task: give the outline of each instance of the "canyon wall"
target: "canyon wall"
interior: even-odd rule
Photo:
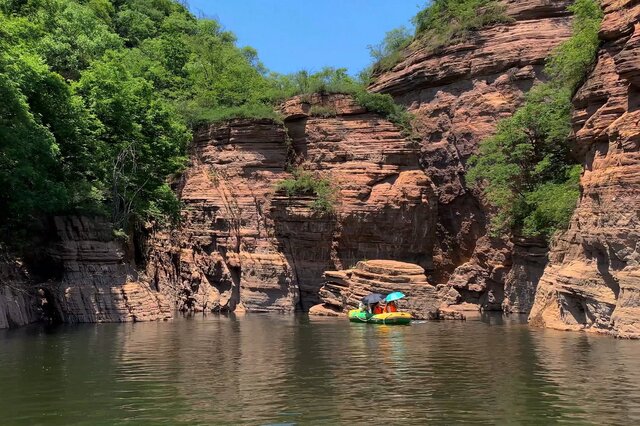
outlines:
[[[530,319],[530,324],[562,329],[609,333],[622,337],[640,337],[640,3],[629,0],[603,0],[605,16],[600,33],[602,44],[595,68],[574,98],[573,126],[575,133],[576,152],[584,159],[584,170],[581,180],[582,194],[568,230],[554,240],[549,258],[549,263],[540,281]]]
[[[70,323],[122,322],[169,319],[173,316],[171,309],[164,297],[149,287],[144,278],[139,276],[133,261],[133,246],[114,237],[112,225],[104,219],[96,217],[65,216],[53,218],[48,228],[52,230],[51,235],[47,236],[45,251],[41,258],[46,262],[42,265],[30,265],[35,274],[49,279],[45,282],[38,283],[44,298],[54,311],[55,319]]]
[[[132,244],[115,238],[111,224],[101,217],[61,216],[52,218],[44,223],[40,233],[34,240],[34,247],[26,253],[24,261],[8,255],[0,263],[0,328],[20,326],[40,320],[51,322],[81,323],[149,321],[172,318],[172,309],[163,296],[149,287],[144,277],[139,275],[135,267]]]
[[[274,200],[277,235],[295,266],[299,280],[304,310],[319,302],[318,291],[322,284],[322,275],[325,270],[349,268],[364,259],[392,259],[417,263],[424,267],[430,267],[434,243],[437,212],[435,192],[431,181],[422,170],[418,161],[419,145],[389,121],[358,106],[350,97],[343,95],[315,95],[290,99],[282,108],[291,142],[292,165],[314,171],[329,178],[337,190],[337,200],[334,214],[319,222],[296,198],[281,197]],[[327,107],[336,112],[334,117],[317,117],[311,114],[314,106]]]
[[[474,303],[487,310],[507,310],[515,312],[529,312],[535,291],[534,273],[530,268],[541,270],[539,257],[544,255],[534,242],[519,241],[516,256],[512,259],[512,242],[505,239],[491,238],[487,235],[487,206],[483,205],[478,196],[465,188],[466,161],[476,151],[481,141],[494,133],[499,120],[509,116],[522,104],[525,93],[535,84],[544,79],[543,70],[545,60],[553,49],[571,35],[571,18],[566,8],[572,2],[541,0],[507,0],[507,14],[513,18],[513,22],[489,27],[476,32],[466,40],[434,51],[421,48],[412,49],[393,69],[376,76],[374,83],[368,88],[372,91],[390,94],[416,116],[416,130],[422,137],[419,159],[423,168],[436,187],[438,210],[436,243],[433,250],[433,265],[427,269],[431,282],[446,283],[459,294],[464,302]],[[509,272],[514,261],[519,271]]]
[[[152,249],[148,260],[147,273],[153,285],[169,298],[177,309],[204,311],[269,311],[292,312],[299,301],[298,282],[290,263],[280,249],[270,214],[272,197],[276,183],[290,175],[285,171],[288,151],[286,131],[283,125],[267,120],[238,120],[227,125],[205,126],[196,132],[190,154],[190,165],[178,184],[179,198],[183,204],[181,226],[171,232],[157,232],[152,238]]]
[[[190,155],[191,163],[176,187],[183,205],[181,227],[173,232],[158,231],[152,236],[147,272],[154,286],[169,297],[178,309],[225,311],[237,310],[290,312],[298,308],[307,309],[319,302],[318,294],[324,270],[348,267],[365,258],[391,258],[429,264],[434,243],[436,207],[433,185],[419,166],[417,145],[390,122],[356,105],[350,97],[343,95],[314,95],[291,99],[283,105],[284,124],[269,121],[237,120],[228,124],[207,126],[197,132]],[[312,194],[288,194],[277,190],[277,183],[290,178],[295,167],[331,182],[336,194],[332,212],[317,211]],[[331,111],[328,116],[313,115],[313,107]]]

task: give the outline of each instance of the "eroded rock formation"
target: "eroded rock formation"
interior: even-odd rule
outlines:
[[[0,262],[0,328],[19,326],[38,321],[78,323],[150,321],[172,318],[172,310],[165,298],[147,284],[145,277],[139,275],[134,264],[133,245],[114,236],[112,225],[105,219],[97,217],[59,216],[43,223],[41,233],[32,243],[33,248],[26,256],[26,262],[7,255]]]
[[[179,310],[229,311],[238,310],[292,312],[299,301],[298,283],[295,273],[275,238],[273,222],[269,213],[276,182],[290,175],[285,171],[288,149],[285,127],[267,120],[263,121],[239,120],[228,125],[204,127],[196,133],[190,155],[191,163],[180,183],[179,196],[184,206],[182,213],[182,226],[170,234],[160,233],[155,235],[147,270],[155,286],[170,298]]]
[[[540,281],[530,319],[531,324],[556,328],[610,333],[622,337],[640,337],[640,3],[630,0],[622,1],[604,0],[605,16],[600,33],[603,44],[598,57],[597,65],[575,97],[573,119],[577,151],[584,156],[584,171],[581,181],[582,194],[568,230],[554,241],[550,254],[550,261]]]
[[[56,233],[51,238],[47,253],[50,262],[45,267],[57,269],[58,278],[39,285],[52,296],[52,301],[60,319],[66,322],[113,322],[146,321],[172,318],[171,308],[162,295],[153,290],[138,274],[124,243],[114,238],[112,227],[105,219],[72,216],[54,218],[52,226]]]
[[[417,48],[389,71],[377,76],[369,90],[390,94],[417,116],[416,129],[423,138],[420,156],[421,165],[435,185],[438,199],[437,235],[430,278],[437,283],[447,283],[461,295],[463,300],[477,304],[485,309],[500,309],[504,300],[505,279],[512,262],[510,258],[511,242],[486,236],[486,206],[482,206],[477,196],[465,188],[466,161],[474,153],[483,139],[493,134],[500,119],[510,116],[523,101],[524,94],[535,84],[544,79],[543,70],[545,60],[553,49],[571,35],[571,18],[566,8],[571,1],[525,0],[506,0],[508,14],[514,19],[512,23],[482,29],[466,40],[435,51]]]
[[[420,167],[418,160],[419,146],[390,122],[357,106],[350,97],[342,95],[314,96],[293,98],[282,107],[287,118],[285,122],[292,140],[292,164],[316,171],[331,180],[338,190],[335,214],[317,218],[302,199],[279,197],[274,200],[274,215],[276,219],[276,234],[286,248],[287,255],[294,263],[299,281],[305,310],[319,301],[317,296],[324,270],[346,268],[363,259],[387,258],[418,263],[429,268],[435,241],[436,199],[432,183]],[[337,111],[335,117],[316,117],[310,114],[313,105],[321,105]]]
[[[439,315],[439,309],[442,299],[435,287],[428,282],[423,268],[416,264],[387,260],[359,261],[354,268],[340,271],[326,271],[324,275],[325,282],[320,291],[322,303],[311,308],[310,314],[331,316],[347,314],[348,310],[357,308],[362,297],[370,293],[379,293],[384,295],[396,291],[401,291],[408,297],[397,302],[399,310],[410,313],[417,319],[436,319]]]

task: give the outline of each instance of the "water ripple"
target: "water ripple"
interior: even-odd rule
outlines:
[[[268,425],[362,423],[451,424],[466,422],[476,424],[632,424],[640,422],[640,360],[637,356],[640,343],[574,333],[533,330],[518,323],[488,317],[482,321],[417,323],[405,328],[354,324],[338,319],[312,319],[302,316],[248,315],[244,317],[191,318],[165,323],[71,326],[49,329],[34,327],[0,333],[0,411],[4,424],[243,424]]]

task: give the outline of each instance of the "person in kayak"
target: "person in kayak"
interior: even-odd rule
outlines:
[[[389,302],[385,305],[384,312],[387,313],[398,312],[397,306],[395,302],[396,301],[392,301],[390,302]]]
[[[380,303],[375,303],[373,306],[373,310],[372,310],[374,315],[384,313],[384,310]]]

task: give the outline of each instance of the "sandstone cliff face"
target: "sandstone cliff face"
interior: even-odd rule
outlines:
[[[571,35],[571,18],[566,9],[571,1],[523,0],[506,1],[507,13],[515,20],[509,24],[495,26],[478,31],[467,41],[443,48],[435,52],[422,49],[415,50],[393,68],[377,77],[369,90],[390,94],[417,116],[416,129],[423,138],[420,150],[420,163],[435,186],[438,200],[437,235],[433,255],[433,267],[428,269],[431,281],[449,284],[465,301],[477,304],[485,309],[501,309],[505,298],[505,280],[508,295],[513,294],[516,279],[530,274],[524,271],[508,274],[513,261],[524,267],[539,268],[537,248],[530,257],[521,250],[518,259],[511,261],[511,242],[490,238],[486,235],[487,207],[482,205],[477,196],[466,189],[464,177],[466,162],[483,139],[493,134],[500,119],[510,116],[522,103],[524,94],[536,83],[544,78],[542,71],[545,59],[555,47]],[[527,312],[527,303],[513,303],[507,300],[508,309]],[[526,290],[533,294],[535,287]],[[533,264],[529,265],[528,260],[533,258]]]
[[[550,253],[550,261],[540,281],[530,320],[532,324],[556,328],[610,333],[622,337],[640,337],[640,23],[640,3],[629,0],[604,0],[603,5],[605,15],[600,34],[603,43],[596,66],[584,85],[575,96],[573,120],[577,151],[584,156],[584,171],[581,181],[582,194],[569,229],[555,240]]]
[[[319,302],[318,291],[322,283],[322,275],[325,270],[348,268],[363,259],[392,259],[415,262],[425,267],[430,267],[435,236],[436,200],[432,183],[420,167],[418,160],[419,146],[412,140],[406,137],[390,122],[357,106],[350,97],[342,95],[315,95],[307,99],[299,97],[292,99],[282,107],[287,118],[285,122],[292,141],[292,164],[314,170],[330,179],[339,191],[334,215],[319,216],[308,209],[303,200],[281,197],[274,199],[274,215],[276,219],[276,233],[296,269],[305,310]],[[312,105],[321,105],[337,111],[335,117],[323,118],[310,115]]]
[[[172,316],[170,307],[164,298],[148,286],[138,275],[134,266],[130,263],[125,244],[114,239],[111,225],[101,218],[73,217],[54,217],[52,227],[55,232],[46,251],[51,264],[47,266],[56,270],[60,277],[38,285],[51,295],[49,303],[53,304],[59,318],[64,322],[77,323],[144,321],[168,319]]]
[[[25,269],[21,263],[7,255],[0,256],[0,328],[5,328],[21,326],[37,321],[39,317],[36,308],[36,299],[32,289],[29,284],[30,281]]]
[[[182,213],[182,227],[170,235],[161,233],[155,235],[147,273],[158,288],[171,299],[176,307],[183,310],[230,311],[236,310],[289,312],[294,310],[299,300],[298,282],[290,263],[280,249],[270,214],[272,196],[275,191],[275,183],[287,177],[286,164],[288,149],[285,127],[269,121],[240,120],[225,126],[211,126],[203,128],[196,134],[190,155],[191,163],[180,184],[179,196],[184,205]]]
[[[324,270],[347,267],[364,258],[382,257],[429,263],[434,242],[436,205],[432,184],[420,168],[417,158],[418,147],[390,122],[355,105],[349,97],[342,95],[313,96],[292,99],[283,106],[285,124],[239,120],[226,125],[205,127],[197,134],[191,154],[191,164],[179,185],[179,196],[184,205],[181,228],[171,234],[160,232],[154,234],[147,271],[155,286],[170,298],[179,309],[225,311],[232,310],[289,312],[299,307],[305,309],[319,302],[318,294]],[[291,167],[301,167],[331,181],[337,195],[333,213],[314,211],[312,195],[290,196],[276,192],[277,183],[291,176]],[[334,117],[315,117],[310,113],[314,105],[336,111]]]
[[[63,216],[53,218],[43,224],[41,235],[33,243],[34,249],[26,255],[26,261],[4,255],[0,261],[0,328],[20,326],[40,320],[73,323],[118,322],[148,321],[170,319],[172,315],[171,308],[164,297],[146,284],[144,276],[139,276],[133,261],[133,246],[115,238],[111,224],[104,219],[96,217]]]

